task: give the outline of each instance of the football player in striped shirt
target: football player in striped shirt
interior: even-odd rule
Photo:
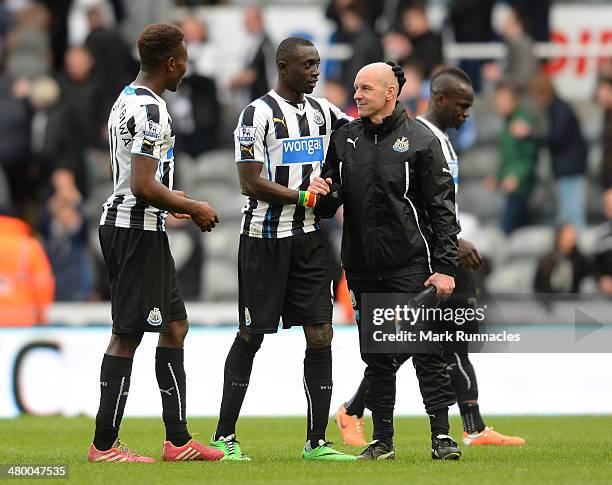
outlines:
[[[113,106],[108,123],[112,174],[114,190],[104,206],[99,229],[101,247],[109,274],[113,325],[113,333],[102,362],[100,378],[100,401],[93,442],[89,447],[88,462],[155,462],[153,458],[137,455],[118,440],[118,434],[129,390],[133,358],[144,332],[159,332],[155,369],[162,402],[162,415],[166,430],[162,459],[166,461],[217,460],[224,455],[193,439],[187,429],[185,402],[186,377],[183,362],[183,344],[188,328],[187,316],[165,230],[165,219],[169,210],[179,217],[189,217],[203,231],[211,231],[218,219],[214,209],[206,203],[187,198],[184,193],[172,190],[174,167],[174,136],[171,119],[161,96],[167,90],[176,91],[184,75],[188,56],[182,30],[171,24],[153,24],[145,28],[138,41],[141,66],[136,80],[124,89]]]
[[[431,80],[431,96],[426,113],[416,119],[438,138],[455,184],[455,193],[458,189],[459,179],[458,158],[446,133],[449,128],[459,129],[467,118],[475,98],[470,77],[459,68],[446,68],[437,73]],[[467,343],[464,348],[450,347],[445,343],[443,356],[448,364],[447,368],[458,403],[464,426],[463,443],[467,445],[522,445],[526,442],[520,437],[504,435],[485,425],[478,406],[478,389],[475,371],[467,353]],[[483,263],[481,255],[472,243],[462,238],[459,233],[459,267],[455,278],[456,284],[455,293],[443,304],[457,308],[467,308],[477,295],[476,285],[472,272],[479,269]],[[354,446],[362,446],[366,444],[363,429],[364,402],[366,387],[364,378],[354,396],[348,401],[340,406],[336,414],[336,421],[345,443]],[[402,365],[403,361],[397,360],[397,368]]]
[[[318,198],[307,190],[312,178],[319,175],[332,130],[348,119],[339,109],[324,99],[310,96],[318,81],[320,59],[317,49],[310,41],[297,37],[290,37],[281,41],[276,54],[278,80],[275,88],[246,107],[241,114],[235,133],[236,158],[238,174],[245,199],[238,257],[240,330],[226,358],[223,394],[218,425],[210,446],[222,450],[227,460],[248,460],[236,440],[236,424],[249,382],[254,356],[259,349],[265,334],[276,332],[282,316],[283,327],[302,326],[306,340],[303,382],[307,403],[307,438],[302,455],[305,460],[352,461],[356,458],[333,449],[325,439],[332,389],[332,308],[328,251],[320,232],[319,220],[312,212]],[[283,383],[279,381],[278,386],[281,395]]]

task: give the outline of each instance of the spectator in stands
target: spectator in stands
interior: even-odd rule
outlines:
[[[104,8],[93,6],[87,10],[87,19],[90,30],[85,42],[85,46],[94,59],[91,75],[95,88],[94,120],[92,122],[98,134],[96,138],[98,148],[107,150],[106,131],[107,118],[113,104],[121,90],[132,81],[138,71],[138,64],[131,54],[131,49],[115,29],[111,28],[111,20],[106,18]]]
[[[384,43],[387,56],[401,63],[411,61],[420,65],[426,78],[430,78],[433,70],[443,62],[442,45],[441,36],[431,30],[426,14],[424,2],[415,2],[404,10],[401,17],[402,21],[400,28],[386,35],[384,39]]]
[[[352,52],[351,57],[341,62],[339,76],[336,80],[340,81],[349,94],[354,92],[354,80],[357,73],[363,66],[370,63],[379,61],[383,59],[383,51],[379,37],[375,33],[367,22],[368,10],[365,4],[359,0],[355,0],[343,8],[339,11],[340,25],[340,29],[336,36],[337,42],[350,45]]]
[[[242,88],[246,89],[248,100],[245,104],[266,94],[274,83],[276,75],[275,65],[275,50],[264,28],[263,14],[260,8],[252,6],[245,9],[244,14],[244,25],[250,37],[249,47],[245,61],[245,67],[230,80],[230,90],[236,90]]]
[[[481,43],[492,42],[494,38],[492,26],[492,13],[495,0],[455,0],[449,5],[450,13],[450,18],[453,28],[456,43]],[[471,78],[475,92],[480,92],[481,86],[481,76],[480,71],[482,66],[486,61],[482,59],[467,59],[460,62],[460,66]]]
[[[527,91],[531,79],[540,70],[540,64],[533,52],[533,41],[525,31],[523,25],[523,21],[515,9],[509,7],[503,25],[502,35],[507,48],[507,52],[503,68],[498,63],[490,63],[483,66],[483,75],[488,81],[496,82],[502,79],[506,82],[512,84],[519,89],[520,93],[523,94]]]
[[[577,247],[577,230],[572,224],[563,224],[558,228],[555,239],[554,247],[551,252],[542,258],[539,263],[534,282],[534,292],[539,293],[580,293],[580,282],[591,272],[586,257],[581,254]]]
[[[40,3],[44,4],[47,8],[50,16],[49,29],[48,29],[50,45],[52,53],[52,65],[55,72],[61,71],[64,64],[65,54],[68,47],[68,18],[73,0],[36,0]]]
[[[543,141],[550,153],[552,170],[556,185],[557,193],[557,223],[572,223],[579,231],[585,228],[586,195],[587,145],[582,133],[579,121],[572,107],[557,95],[550,77],[540,73],[534,77],[530,84],[531,95],[536,102],[544,111],[546,115],[548,129]]]
[[[422,115],[426,110],[429,98],[429,83],[425,83],[423,68],[421,64],[413,61],[408,61],[401,65],[406,80],[398,97],[398,99],[408,110],[411,116],[414,117]]]
[[[501,163],[496,179],[489,178],[486,183],[487,187],[492,190],[500,186],[506,198],[501,224],[502,229],[505,233],[509,234],[527,222],[528,208],[527,203],[533,188],[538,151],[537,142],[531,137],[532,123],[531,118],[519,105],[519,92],[513,85],[506,83],[499,83],[496,89],[495,100],[496,111],[504,120],[504,125],[500,140]]]
[[[4,77],[0,82],[0,128],[0,167],[4,172],[10,194],[10,198],[19,216],[23,215],[25,206],[32,195],[31,185],[29,179],[31,153],[30,149],[31,139],[30,135],[31,119],[29,104],[27,100],[30,89],[30,82],[22,78],[16,81]]]
[[[350,96],[344,85],[337,81],[331,80],[327,80],[324,85],[323,92],[324,90],[324,97],[331,103],[339,108],[351,117],[355,118],[359,117],[356,105],[352,96]]]
[[[72,172],[81,190],[87,190],[87,180],[84,159],[83,148],[79,139],[80,127],[66,105],[61,102],[59,84],[52,78],[41,78],[31,84],[30,101],[33,111],[31,134],[32,159],[31,168],[31,181],[34,185],[33,189],[40,191],[44,189],[52,173],[59,168],[63,168]]]
[[[58,76],[61,93],[61,101],[68,109],[79,129],[78,135],[73,138],[74,142],[86,146],[93,146],[99,134],[93,129],[92,120],[93,114],[92,107],[94,103],[95,89],[91,76],[91,72],[93,65],[93,58],[87,49],[80,47],[71,47],[66,52],[64,63],[64,70]]]
[[[552,0],[511,0],[511,4],[525,22],[525,29],[529,36],[536,42],[550,42],[549,21],[549,17]]]
[[[88,235],[86,219],[82,207],[82,198],[76,186],[73,173],[64,169],[54,171],[51,181],[53,193],[47,202],[40,221],[40,230],[57,285],[56,290],[56,301],[89,301],[92,295],[93,287],[93,270],[88,247]]]
[[[601,177],[604,189],[612,188],[612,62],[609,62],[607,66],[603,69],[599,78],[597,90],[597,101],[604,113],[604,118],[601,142],[603,160],[602,167]]]
[[[0,5],[0,59],[3,61],[6,55],[5,49],[6,37],[13,27],[14,18],[10,10],[6,4],[6,2],[1,2]]]
[[[92,122],[95,115],[94,107],[96,103],[96,89],[91,76],[91,70],[93,66],[93,58],[87,49],[80,47],[71,47],[66,51],[64,71],[58,75],[58,79],[61,91],[60,103],[66,108],[71,124],[75,160],[68,168],[74,171],[78,189],[86,200],[89,196],[90,188],[90,175],[86,161],[90,154],[90,150],[95,147],[99,137],[98,127]]]
[[[394,20],[397,14],[397,8],[414,0],[392,0],[392,3],[397,4],[395,8],[387,9],[388,2],[377,0],[358,0],[367,8],[367,22],[371,29],[380,32],[388,31],[391,23],[387,18],[383,20],[383,25],[378,28],[378,22],[384,14],[388,14]],[[340,17],[339,12],[357,0],[330,0],[325,13],[326,17],[335,23],[338,28],[340,25]],[[392,10],[389,12],[386,10]]]
[[[0,213],[0,268],[0,326],[30,326],[43,324],[47,321],[46,312],[53,300],[54,288],[54,281],[49,262],[41,245],[32,235],[29,226],[23,221],[15,216],[14,212],[1,208]]]
[[[36,2],[30,2],[15,12],[16,22],[12,31],[8,33],[6,40],[7,53],[6,68],[8,74],[15,79],[24,78],[31,80],[48,74],[51,67],[51,54],[48,30],[49,20],[49,13],[46,7]]]
[[[194,74],[211,77],[217,73],[215,62],[216,48],[209,41],[209,33],[207,24],[194,15],[188,15],[180,21],[180,26],[183,31],[189,57],[188,62],[189,64],[188,69],[193,71]]]
[[[220,125],[221,111],[215,80],[203,74],[197,69],[198,57],[206,52],[203,48],[206,38],[206,32],[201,22],[193,17],[187,17],[182,21],[181,26],[185,34],[185,39],[189,56],[188,69],[177,92],[168,94],[168,108],[172,116],[174,129],[177,137],[177,147],[195,158],[206,151],[216,148],[218,144],[218,129]]]
[[[594,268],[598,283],[601,292],[612,297],[612,189],[607,189],[603,195],[603,208],[607,221],[597,228],[597,241],[595,255]]]

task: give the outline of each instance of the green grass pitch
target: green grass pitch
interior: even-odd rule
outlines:
[[[85,461],[87,448],[91,440],[94,423],[91,418],[24,417],[13,420],[0,420],[0,463],[45,464],[69,464],[70,483],[88,484],[131,483],[153,484],[214,483],[237,483],[260,484],[282,483],[360,484],[379,485],[389,483],[477,484],[570,483],[612,483],[612,416],[584,417],[563,416],[559,417],[491,417],[486,422],[505,433],[522,435],[528,443],[523,448],[501,447],[462,447],[463,455],[460,462],[432,462],[430,455],[427,418],[397,418],[395,422],[397,459],[393,462],[315,463],[302,461],[300,452],[304,442],[305,418],[241,418],[238,429],[243,450],[254,459],[251,463],[203,462],[139,464],[90,464]],[[121,438],[137,451],[159,459],[164,435],[161,419],[124,419]],[[208,418],[194,418],[189,421],[191,431],[200,433],[199,438],[207,442],[216,420]],[[328,436],[341,450],[357,454],[357,450],[341,445],[336,425],[330,420]],[[461,429],[460,418],[452,417],[452,434],[457,440]],[[18,483],[41,483],[22,479]]]

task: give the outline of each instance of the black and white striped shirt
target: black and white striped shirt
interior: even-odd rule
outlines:
[[[351,118],[325,99],[306,96],[302,103],[289,103],[271,89],[269,93],[254,101],[242,111],[234,134],[236,162],[262,162],[261,177],[296,190],[306,190],[314,176],[319,176],[328,146],[332,130]],[[320,226],[312,208],[270,203],[247,197],[244,205],[241,233],[252,237],[265,238],[282,238],[317,230]]]
[[[113,182],[113,192],[104,204],[100,225],[104,225],[153,231],[164,231],[167,212],[149,205],[132,194],[130,186],[131,180],[131,155],[136,154],[152,158],[158,161],[158,167],[155,176],[156,180],[171,189],[173,185],[174,163],[174,155],[173,151],[175,139],[172,127],[172,121],[168,113],[165,101],[147,88],[132,84],[125,87],[113,106],[108,122],[108,129]]]
[[[456,195],[458,191],[459,179],[458,158],[451,143],[447,134],[445,133],[432,123],[419,115],[416,119],[437,137],[440,142],[443,153],[454,181]]]
[[[459,175],[458,158],[451,143],[447,134],[445,133],[432,123],[423,117],[420,116],[415,119],[431,131],[438,139],[441,145],[441,148],[453,179],[455,188],[455,196],[457,196],[459,185]],[[458,222],[459,220],[459,210],[457,202],[455,202],[455,213]],[[460,232],[459,237],[462,236]]]

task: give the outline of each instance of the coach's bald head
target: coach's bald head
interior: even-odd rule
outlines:
[[[390,65],[381,62],[365,65],[358,73],[356,77],[356,81],[361,77],[377,82],[384,90],[390,87],[394,87],[396,96],[399,86],[397,79]]]
[[[356,102],[360,116],[369,118],[374,123],[381,123],[383,119],[391,114],[394,110],[399,89],[398,81],[390,65],[380,62],[365,65],[357,74],[355,81],[355,93],[354,98]]]

